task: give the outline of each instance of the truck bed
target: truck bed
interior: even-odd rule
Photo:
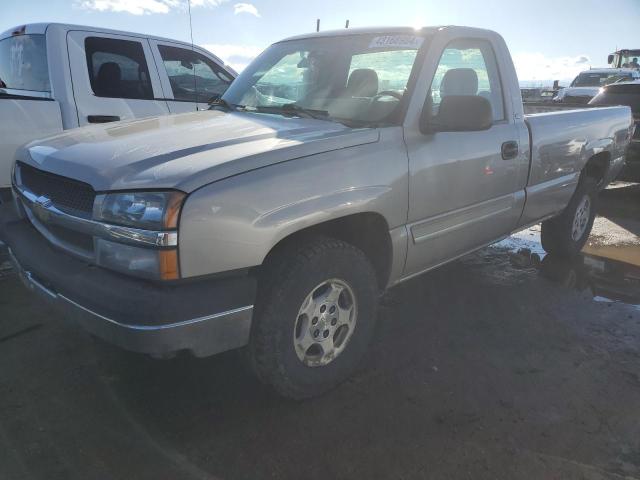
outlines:
[[[543,217],[542,212],[553,211],[553,206],[560,208],[566,205],[577,184],[580,173],[587,161],[595,155],[601,154],[606,174],[604,181],[605,185],[617,176],[624,164],[624,152],[629,133],[631,113],[629,107],[595,107],[577,108],[574,104],[571,108],[551,108],[547,111],[525,115],[525,122],[529,130],[530,146],[530,167],[527,185],[527,200],[521,223],[525,225]]]
[[[523,105],[525,114],[532,114],[572,110],[581,110],[589,108],[598,108],[588,104],[570,103],[548,102],[523,102]]]

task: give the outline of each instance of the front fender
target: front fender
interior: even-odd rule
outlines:
[[[284,238],[303,229],[352,214],[370,212],[382,215],[391,229],[406,222],[407,206],[407,158],[401,142],[382,141],[376,144],[360,146],[303,158],[262,168],[220,181],[197,190],[188,197],[183,208],[179,229],[179,252],[182,277],[190,277],[259,266],[274,246]]]

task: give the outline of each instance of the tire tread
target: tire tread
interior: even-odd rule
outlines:
[[[287,290],[281,284],[315,258],[332,251],[346,251],[362,260],[368,266],[370,278],[375,279],[375,272],[365,254],[353,245],[338,239],[322,236],[316,236],[305,240],[300,244],[290,248],[284,248],[274,254],[266,263],[261,278],[257,301],[256,318],[261,319],[253,325],[250,344],[250,363],[255,373],[261,381],[274,387],[277,392],[286,397],[294,399],[303,399],[317,395],[327,388],[321,387],[316,390],[307,387],[302,389],[288,376],[285,367],[278,362],[279,354],[278,347],[281,343],[278,338],[280,331],[276,322],[268,320],[277,317],[276,306],[286,301]]]

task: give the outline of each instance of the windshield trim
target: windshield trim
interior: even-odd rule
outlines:
[[[424,62],[428,52],[431,47],[435,32],[431,31],[426,31],[424,35],[424,39],[416,54],[413,67],[406,85],[406,91],[398,107],[388,120],[388,121],[401,126],[404,125],[411,98],[413,97],[418,79],[421,73]]]

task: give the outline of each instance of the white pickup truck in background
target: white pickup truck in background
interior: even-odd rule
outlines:
[[[0,34],[0,202],[9,195],[11,166],[17,148],[30,141],[84,125],[191,111],[207,108],[210,100],[223,94],[237,74],[217,57],[204,49],[179,41],[91,27],[45,23],[20,26]]]

